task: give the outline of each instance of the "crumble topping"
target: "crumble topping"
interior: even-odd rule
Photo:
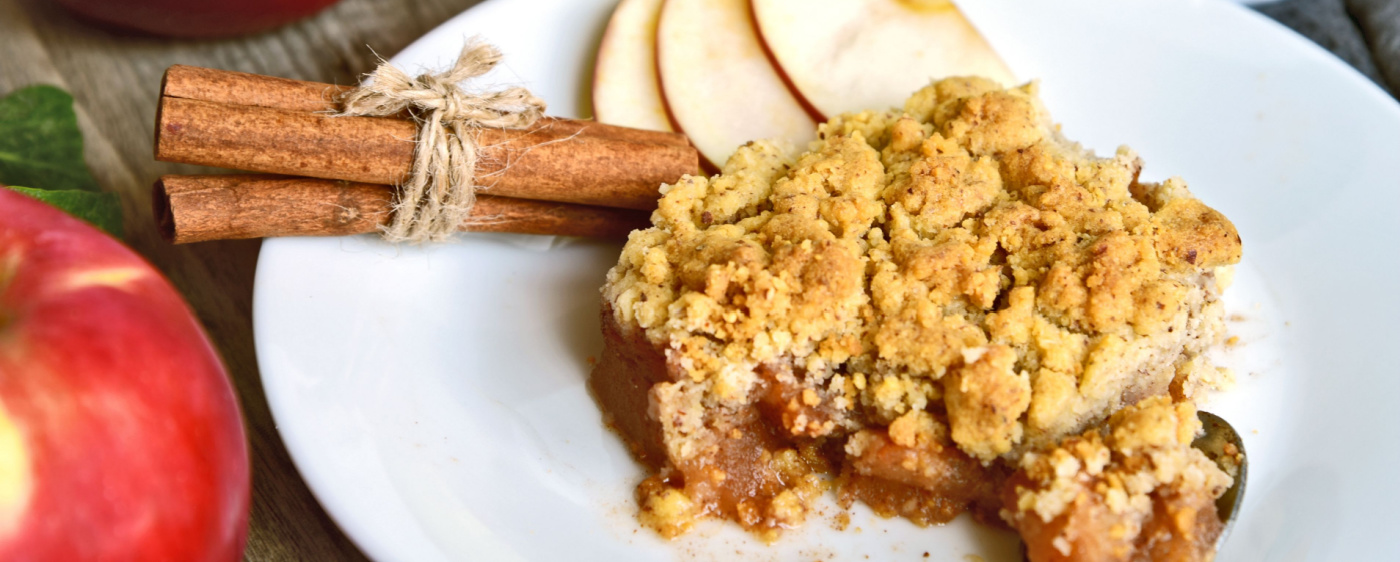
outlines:
[[[689,176],[665,189],[650,229],[633,232],[602,292],[618,324],[640,328],[678,376],[661,391],[685,398],[664,426],[670,454],[684,460],[705,447],[700,410],[744,408],[754,401],[767,368],[804,389],[792,397],[782,423],[794,435],[822,438],[885,425],[896,444],[915,441],[945,424],[953,445],[984,463],[1011,457],[1081,430],[1127,404],[1169,391],[1181,399],[1228,380],[1195,356],[1220,337],[1222,310],[1218,298],[1242,249],[1230,220],[1191,196],[1183,181],[1139,182],[1141,160],[1126,147],[1103,159],[1062,138],[1037,99],[1034,83],[1006,90],[983,78],[942,79],[914,94],[902,109],[844,114],[819,127],[819,139],[797,158],[773,142],[757,141],[740,148],[716,177]]]

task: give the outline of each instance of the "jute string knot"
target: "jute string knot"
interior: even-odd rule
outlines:
[[[492,45],[473,40],[464,47],[452,68],[444,72],[412,77],[385,61],[369,75],[371,81],[343,94],[341,116],[389,116],[407,112],[418,124],[415,152],[409,181],[401,186],[390,223],[382,229],[387,241],[416,243],[445,240],[468,218],[476,199],[475,169],[479,158],[475,132],[479,128],[526,128],[536,122],[544,114],[546,103],[523,88],[515,87],[495,92],[471,93],[459,88],[459,83],[485,74],[501,60],[502,53]]]

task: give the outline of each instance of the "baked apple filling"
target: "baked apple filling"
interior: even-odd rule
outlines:
[[[1198,505],[1221,487],[1218,475],[1170,482],[1170,493],[1131,495],[1131,522],[1112,510],[1114,498],[1039,510],[1049,499],[1025,500],[1057,485],[1045,478],[1044,459],[1092,445],[1115,451],[1129,439],[1083,433],[1140,401],[1183,413],[1196,393],[1229,383],[1229,374],[1212,366],[1200,355],[1223,336],[1221,296],[1242,248],[1231,221],[1192,196],[1183,181],[1140,182],[1141,160],[1127,147],[1100,158],[1061,137],[1030,85],[1008,89],[974,77],[938,81],[914,94],[901,109],[845,114],[819,126],[818,139],[801,155],[763,140],[741,147],[714,177],[689,176],[665,188],[651,228],[633,232],[603,289],[604,354],[589,381],[606,419],[653,474],[637,488],[641,521],[667,536],[680,535],[705,516],[729,519],[769,539],[805,521],[813,499],[832,489],[846,506],[860,500],[878,513],[924,524],[945,522],[968,510],[989,524],[1010,525],[1032,537],[1050,537],[1046,553],[1091,548],[1060,531],[1085,521],[1125,527],[1121,544],[1137,545],[1169,526],[1203,521],[1189,540],[1209,537],[1212,512]],[[1130,447],[1103,466],[1109,475],[1138,471],[1142,451]],[[1184,418],[1143,415],[1131,423],[1191,430]],[[1080,488],[1098,493],[1092,482],[1111,477],[1095,473]]]

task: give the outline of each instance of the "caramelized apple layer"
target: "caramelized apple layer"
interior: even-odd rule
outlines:
[[[1112,415],[1106,435],[1096,429],[1068,439],[1054,448],[1025,455],[1004,490],[1004,518],[1023,535],[1030,562],[1067,561],[1093,562],[1128,561],[1208,561],[1213,559],[1214,543],[1223,528],[1214,503],[1231,484],[1231,478],[1190,443],[1202,429],[1194,407],[1188,403],[1174,405],[1164,397],[1151,398]]]
[[[1230,221],[1192,196],[1179,178],[1153,184],[1138,180],[1142,162],[1129,148],[1103,159],[1064,139],[1041,106],[1033,84],[1007,90],[975,77],[939,81],[912,95],[903,108],[842,115],[820,126],[817,140],[799,157],[771,142],[753,142],[736,151],[719,176],[685,178],[664,190],[650,229],[634,231],[603,288],[605,351],[590,380],[605,415],[654,475],[638,489],[643,522],[670,536],[683,532],[699,517],[723,517],[770,538],[805,519],[821,490],[835,485],[841,502],[863,501],[880,513],[938,524],[970,509],[995,522],[1008,474],[1035,451],[1052,449],[1126,406],[1157,395],[1186,400],[1229,379],[1199,355],[1221,337],[1223,308],[1219,298],[1241,253],[1240,241]]]

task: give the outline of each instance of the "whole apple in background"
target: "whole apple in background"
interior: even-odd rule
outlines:
[[[189,308],[169,283],[139,256],[107,235],[57,209],[4,188],[0,190],[0,561],[94,560],[238,560],[246,537],[249,502],[249,464],[240,413],[223,367]]]
[[[263,31],[307,17],[338,1],[336,0],[59,0],[60,4],[81,17],[112,26],[159,35],[187,38],[203,38],[226,37]]]

